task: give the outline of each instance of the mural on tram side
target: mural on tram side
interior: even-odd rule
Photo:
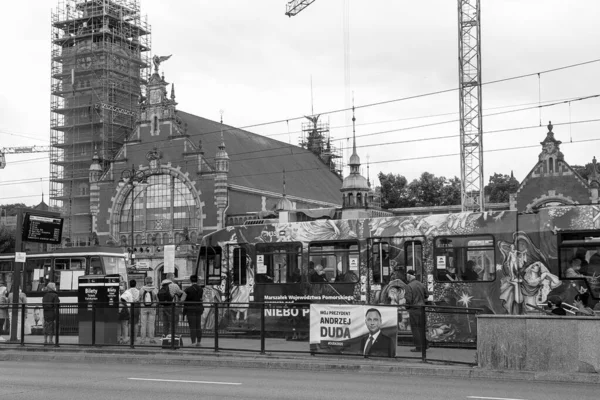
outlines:
[[[226,301],[235,303],[268,302],[283,304],[283,309],[268,311],[274,319],[276,329],[295,331],[308,329],[308,308],[293,303],[379,304],[400,306],[398,316],[398,330],[399,334],[411,332],[408,314],[405,309],[407,285],[404,281],[408,260],[433,293],[433,300],[436,305],[473,309],[482,309],[484,313],[521,314],[536,311],[530,307],[545,302],[548,296],[558,294],[564,299],[571,299],[577,293],[587,289],[584,281],[560,281],[558,267],[557,231],[593,229],[597,219],[597,206],[575,206],[544,209],[535,214],[518,215],[514,212],[466,213],[394,217],[358,220],[333,220],[229,227],[220,232],[213,244],[221,247],[228,260],[221,277],[221,284],[206,288],[206,301]],[[348,241],[359,240],[357,266],[337,276],[334,284],[311,284],[311,275],[315,273],[309,257],[309,244],[321,241]],[[301,256],[298,280],[274,285],[265,285],[258,281],[260,274],[255,275],[256,246],[260,244],[293,243],[299,243]],[[441,342],[474,342],[476,338],[476,316],[467,313],[453,314],[432,312],[428,315],[427,334],[429,340]],[[233,305],[221,308],[220,315],[229,325],[255,329],[260,326],[260,313],[248,312],[248,308]],[[232,271],[233,247],[228,245],[246,246],[246,282],[242,285],[234,285]],[[385,281],[373,267],[381,255],[381,245],[385,240],[388,271]],[[417,242],[420,257],[411,259],[407,248]],[[600,288],[597,283],[598,277],[592,274],[587,280],[588,286]],[[470,279],[458,277],[457,267],[472,274]],[[215,317],[206,315],[206,328],[210,329]],[[473,271],[465,270],[464,264],[471,262]],[[590,252],[583,258],[590,259]]]

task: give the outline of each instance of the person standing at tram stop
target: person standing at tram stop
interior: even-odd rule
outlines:
[[[5,323],[8,318],[9,306],[9,301],[7,295],[7,288],[4,286],[0,286],[0,342],[7,341],[2,336],[4,329]]]
[[[158,289],[153,284],[153,278],[147,275],[144,279],[144,285],[140,291],[141,327],[141,332],[140,343],[145,344],[147,339],[150,344],[156,344],[155,333],[156,308],[158,304]]]
[[[50,282],[46,285],[46,289],[42,299],[42,303],[44,320],[43,333],[44,331],[44,345],[50,345],[54,344],[53,338],[55,333],[55,322],[58,317],[59,313],[58,305],[60,301],[58,294],[56,290],[56,286],[54,282]]]
[[[27,305],[27,296],[23,293],[21,289],[19,289],[18,304],[17,306],[13,305],[13,307],[17,307],[18,311],[18,315],[16,323],[17,327],[17,340],[20,340],[21,332],[21,326],[23,322],[22,319],[22,305]],[[12,292],[8,294],[9,303],[11,303],[13,296]],[[12,309],[9,305],[9,314],[8,318],[12,318]],[[27,317],[27,308],[25,311],[25,320]],[[10,327],[15,322],[11,320],[10,323]],[[28,334],[27,329],[27,325],[26,327],[25,334]]]
[[[204,309],[202,302],[203,300],[203,289],[197,283],[198,279],[197,275],[190,275],[191,286],[185,289],[184,307],[183,312],[187,318],[190,332],[191,344],[200,347],[202,338],[201,319]]]
[[[128,326],[131,319],[130,315],[133,307],[133,321],[134,327],[138,324],[139,318],[139,302],[140,292],[137,288],[137,281],[133,279],[129,281],[129,287],[120,297],[121,302],[128,312],[123,314],[128,317],[127,322],[121,325],[122,333],[122,343],[129,343],[129,334],[132,329],[133,331],[134,339],[137,335],[134,329]]]
[[[422,350],[423,343],[421,343],[421,330],[425,328],[425,317],[423,307],[429,294],[425,286],[416,279],[415,272],[412,270],[407,270],[406,277],[408,288],[405,295],[407,306],[417,306],[415,307],[408,307],[409,316],[413,341],[416,347],[410,350],[412,352],[421,352]]]
[[[170,334],[172,318],[175,318],[175,326],[177,326],[178,320],[178,311],[176,307],[175,311],[175,315],[172,317],[172,302],[180,302],[185,301],[185,294],[177,284],[173,282],[174,277],[174,273],[168,273],[166,278],[161,283],[161,288],[159,291],[158,298],[162,309],[161,316],[162,318],[163,334],[166,335]],[[161,298],[160,294],[163,287],[168,288],[169,299]]]

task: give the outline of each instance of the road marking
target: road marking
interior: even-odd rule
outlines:
[[[474,399],[493,400],[527,400],[525,399],[507,398],[494,397],[490,397],[472,396],[467,396],[467,398]]]
[[[241,385],[241,383],[229,382],[204,381],[181,380],[179,380],[159,379],[137,378],[128,378],[126,379],[133,380],[146,381],[167,382],[188,383],[210,384],[225,385]]]

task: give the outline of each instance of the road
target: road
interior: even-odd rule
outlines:
[[[125,400],[182,399],[200,398],[205,399],[339,399],[347,400],[376,398],[380,399],[419,399],[438,400],[457,399],[474,400],[515,399],[532,400],[597,399],[599,387],[595,385],[489,381],[427,377],[407,377],[391,374],[355,372],[320,372],[268,369],[235,369],[212,367],[186,367],[175,365],[114,364],[96,364],[57,362],[15,362],[3,362],[0,368],[0,398],[15,400],[62,400],[79,399],[92,400],[121,399]]]

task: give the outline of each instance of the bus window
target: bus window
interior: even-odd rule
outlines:
[[[415,273],[418,280],[422,282],[423,276],[424,276],[422,254],[422,243],[419,241],[410,240],[405,242],[404,248],[406,271],[413,270]]]
[[[345,242],[314,242],[309,244],[309,268],[308,275],[310,283],[354,283],[358,282],[359,270],[359,250],[357,241],[347,241]]]
[[[89,276],[90,275],[102,275],[103,273],[102,262],[100,257],[91,257],[90,262]]]
[[[78,286],[78,278],[86,273],[86,259],[83,257],[74,257],[72,258],[57,258],[54,262],[54,281],[56,284],[58,291],[71,290],[77,290]]]
[[[197,274],[200,282],[205,282],[206,285],[221,285],[221,266],[222,248],[217,246],[218,247],[201,247],[200,250],[198,260]]]
[[[247,253],[245,248],[237,247],[233,249],[233,263],[232,267],[233,285],[246,285],[247,281]]]
[[[302,248],[301,244],[297,243],[277,243],[273,244],[265,243],[256,244],[256,264],[255,283],[295,283],[300,282],[300,268]]]
[[[7,287],[12,287],[13,260],[0,260],[0,285],[3,285]]]
[[[595,298],[600,298],[600,231],[583,231],[581,232],[560,232],[558,241],[559,265],[560,275],[561,279],[579,279],[581,283],[586,282],[591,295]]]
[[[435,277],[437,281],[493,281],[495,278],[495,265],[494,238],[490,235],[484,235],[480,236],[459,236],[439,237],[435,238],[434,245],[434,252],[436,272]]]
[[[45,278],[51,264],[51,258],[28,258],[26,261],[25,268],[23,272],[24,283],[23,288],[24,292],[37,291],[42,291],[47,283]]]
[[[103,256],[102,258],[104,269],[104,273],[107,275],[119,275],[122,282],[126,282],[127,274],[126,266],[126,262],[124,257],[117,257]]]

